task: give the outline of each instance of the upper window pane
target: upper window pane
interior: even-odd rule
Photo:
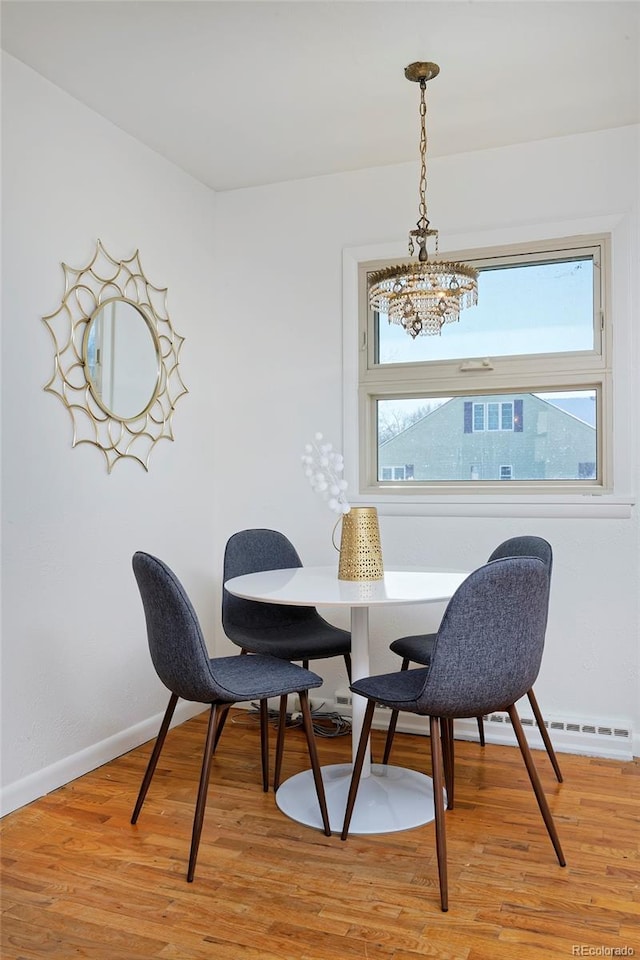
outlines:
[[[383,364],[452,360],[482,357],[517,356],[594,350],[594,256],[590,253],[537,262],[499,264],[475,263],[479,270],[478,305],[464,310],[458,323],[444,324],[441,336],[418,336],[413,341],[400,325],[388,323],[386,315],[380,315],[375,323],[376,363]]]

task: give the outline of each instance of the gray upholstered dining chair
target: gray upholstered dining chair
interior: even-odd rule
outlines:
[[[532,686],[538,674],[543,653],[548,601],[549,579],[544,563],[537,558],[519,557],[494,561],[473,572],[462,584],[449,602],[434,641],[429,666],[356,680],[350,689],[368,700],[350,786],[342,834],[342,840],[347,838],[376,704],[429,717],[436,830],[436,844],[442,911],[448,910],[447,869],[443,790],[443,748],[441,740],[441,725],[457,718],[473,717],[496,710],[508,712],[542,816],[561,867],[566,864],[555,826],[532,758],[515,704]]]
[[[310,661],[340,656],[344,658],[348,678],[351,679],[351,637],[349,632],[331,624],[322,617],[314,607],[307,607],[257,602],[233,596],[223,587],[222,610],[223,629],[230,640],[241,648],[242,653],[267,654],[285,660],[302,662],[303,667],[308,668]],[[294,546],[282,532],[264,528],[253,528],[238,532],[231,536],[226,544],[223,566],[223,581],[242,575],[270,570],[302,567],[302,562]],[[278,788],[279,770],[277,763],[274,789]],[[219,729],[216,743],[222,731],[223,723]]]
[[[551,578],[553,558],[551,545],[543,538],[528,535],[510,538],[501,543],[490,555],[488,562],[509,557],[529,556],[539,558],[545,565],[549,579]],[[430,661],[436,634],[425,634],[400,638],[390,645],[391,650],[403,658],[401,670],[407,670],[412,662],[426,667]],[[560,767],[534,692],[532,688],[526,693],[544,744],[558,782],[562,782],[563,778]],[[398,711],[394,710],[391,716],[383,756],[383,764],[388,763],[397,723]],[[477,716],[477,721],[481,746],[485,744],[483,716]],[[450,725],[445,732],[445,739],[452,730]]]
[[[351,674],[351,640],[350,633],[327,622],[314,607],[307,607],[257,602],[235,597],[223,588],[222,613],[223,629],[230,640],[247,652],[266,653],[283,659],[302,662],[307,668],[309,661],[339,656],[343,656],[349,678]],[[223,581],[254,572],[302,567],[302,562],[295,548],[286,536],[279,531],[258,528],[243,530],[231,536],[226,545],[223,567]]]
[[[133,557],[133,568],[140,592],[146,621],[148,643],[152,661],[159,678],[172,693],[142,783],[130,823],[136,824],[148,790],[179,698],[211,705],[194,819],[187,880],[193,881],[204,816],[216,729],[234,703],[257,699],[261,705],[261,733],[263,789],[268,791],[268,747],[267,698],[280,697],[282,705],[292,692],[299,695],[304,728],[325,835],[331,835],[323,783],[314,739],[307,691],[322,684],[321,677],[295,664],[265,655],[209,658],[197,615],[181,583],[166,564],[148,553],[136,552]],[[275,762],[280,765],[284,744],[285,724],[279,724]]]

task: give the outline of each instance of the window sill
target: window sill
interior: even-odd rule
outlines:
[[[602,494],[577,495],[571,496],[514,495],[510,496],[490,495],[461,496],[457,495],[399,495],[394,493],[382,495],[377,491],[369,495],[352,495],[348,498],[352,506],[366,505],[375,506],[381,516],[489,517],[503,517],[550,518],[627,519],[631,517],[635,501],[634,496],[618,497]]]

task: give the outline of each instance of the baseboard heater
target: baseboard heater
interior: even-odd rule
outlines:
[[[545,718],[544,722],[549,732],[555,751],[615,759],[633,759],[632,729],[600,720],[566,720]],[[504,713],[494,713],[484,716],[485,742],[501,745],[516,745],[515,735],[508,715]],[[399,732],[428,735],[428,720],[413,714],[400,712],[397,728]],[[534,718],[523,713],[521,719],[530,746],[534,749],[545,749]],[[455,720],[455,736],[459,739],[478,740],[478,731],[476,719]],[[351,712],[352,696],[349,690],[337,690],[335,696],[335,710],[349,716]],[[388,723],[389,709],[377,707],[372,726],[378,729],[385,729]]]

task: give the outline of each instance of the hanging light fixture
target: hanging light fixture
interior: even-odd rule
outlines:
[[[369,300],[371,308],[387,315],[389,322],[400,324],[411,336],[440,334],[444,323],[457,321],[461,310],[477,303],[477,271],[466,264],[428,259],[427,245],[428,239],[434,237],[436,258],[438,253],[438,231],[431,228],[427,217],[426,194],[427,175],[426,164],[427,139],[426,132],[426,82],[439,74],[439,66],[434,63],[415,62],[407,66],[404,72],[407,79],[420,84],[420,142],[419,217],[415,229],[409,232],[409,255],[413,256],[416,242],[418,249],[417,262],[393,266],[371,273],[369,280]]]

